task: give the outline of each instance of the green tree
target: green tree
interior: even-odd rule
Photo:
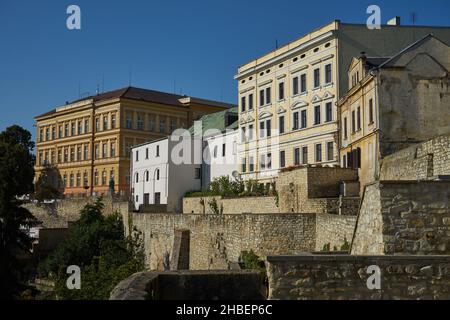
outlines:
[[[35,225],[36,221],[30,212],[22,207],[22,203],[18,197],[32,193],[33,189],[34,165],[34,156],[32,152],[34,144],[31,140],[31,134],[26,130],[18,126],[12,126],[0,133],[0,289],[0,298],[7,299],[17,298],[20,292],[23,288],[21,267],[16,258],[17,254],[21,251],[28,251],[31,247],[31,240],[26,232],[29,227]]]
[[[95,203],[86,205],[81,211],[80,219],[72,225],[69,237],[39,266],[39,273],[43,276],[56,281],[56,294],[58,299],[80,299],[84,300],[101,299],[108,299],[111,291],[119,282],[134,273],[144,269],[144,258],[142,241],[139,233],[135,230],[131,237],[125,238],[121,215],[117,213],[104,217],[102,211],[104,206],[100,198]],[[66,288],[66,280],[68,276],[65,271],[69,265],[78,265],[81,269],[81,290],[70,290]]]
[[[61,185],[62,179],[58,169],[54,165],[46,164],[42,170],[35,184],[35,199],[41,202],[47,200],[57,199],[61,197],[60,187]]]

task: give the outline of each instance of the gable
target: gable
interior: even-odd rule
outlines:
[[[429,78],[442,78],[448,76],[448,71],[437,61],[427,53],[420,53],[415,56],[407,63],[406,67],[409,72],[413,75],[418,77]]]

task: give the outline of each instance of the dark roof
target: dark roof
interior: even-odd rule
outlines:
[[[236,121],[229,125],[227,125],[227,116],[231,115],[235,115],[237,118],[238,112],[238,107],[234,107],[229,109],[205,115],[201,117],[200,121],[202,121],[202,134],[209,130],[217,130],[221,132],[225,131],[225,129],[236,129],[238,123]],[[194,134],[194,125],[189,128],[189,133]],[[235,127],[232,126],[235,125]]]
[[[365,62],[367,67],[370,69],[377,67],[382,64],[386,61],[390,59],[390,57],[367,57]]]
[[[96,102],[113,99],[121,98],[141,101],[157,103],[161,104],[174,106],[185,107],[185,105],[178,100],[187,97],[187,96],[180,95],[146,89],[133,87],[126,87],[119,89],[103,93],[93,96],[89,96],[84,98],[69,102],[69,104],[80,102],[85,100],[92,99]],[[37,118],[48,116],[56,112],[56,108],[50,111],[36,117]],[[207,102],[216,102],[212,101],[204,100]],[[233,104],[228,104],[231,106]]]

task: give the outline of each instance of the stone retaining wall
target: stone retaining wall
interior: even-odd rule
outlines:
[[[348,246],[351,243],[355,227],[356,221],[356,216],[343,216],[328,214],[318,214],[316,224],[316,251],[321,251],[325,245],[330,244],[330,250],[334,250],[335,246],[339,251],[347,240]]]
[[[450,256],[360,256],[338,255],[305,255],[289,257],[278,256],[274,257],[268,257],[269,299],[296,300],[364,300],[369,299],[380,300],[402,299],[406,300],[427,299],[450,299]],[[378,266],[380,270],[381,289],[368,290],[367,279],[375,273],[368,271],[368,266]]]
[[[213,213],[209,204],[215,198],[219,207],[223,206],[223,214],[234,214],[247,213],[266,214],[270,214],[279,212],[279,209],[276,204],[276,197],[251,197],[229,198],[223,198],[219,196],[214,197],[188,197],[183,199],[183,213],[188,214],[211,214]],[[200,204],[203,198],[204,205]]]

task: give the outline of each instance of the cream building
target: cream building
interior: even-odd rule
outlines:
[[[37,146],[36,179],[46,163],[58,167],[62,182],[61,188],[65,195],[108,194],[110,181],[114,181],[115,194],[127,195],[130,187],[130,151],[132,146],[165,137],[178,128],[188,128],[196,120],[207,114],[227,109],[231,106],[225,103],[131,87],[127,87],[76,101],[50,111],[35,118],[37,129]]]
[[[238,150],[241,172],[244,179],[257,179],[265,183],[276,177],[281,168],[308,164],[335,165],[339,164],[338,139],[338,117],[336,105],[337,100],[347,92],[347,71],[353,57],[364,51],[373,56],[390,56],[430,32],[438,34],[443,41],[450,43],[450,28],[442,28],[403,26],[396,25],[382,26],[381,30],[369,30],[366,25],[348,24],[334,21],[253,61],[239,67],[235,78],[238,82],[239,106],[239,145]]]
[[[348,71],[349,91],[338,103],[340,123],[340,154],[342,166],[358,169],[361,188],[370,183],[379,179],[380,164],[384,157],[412,145],[416,145],[438,136],[450,133],[450,47],[432,35],[428,35],[389,58],[361,56],[353,59]]]

